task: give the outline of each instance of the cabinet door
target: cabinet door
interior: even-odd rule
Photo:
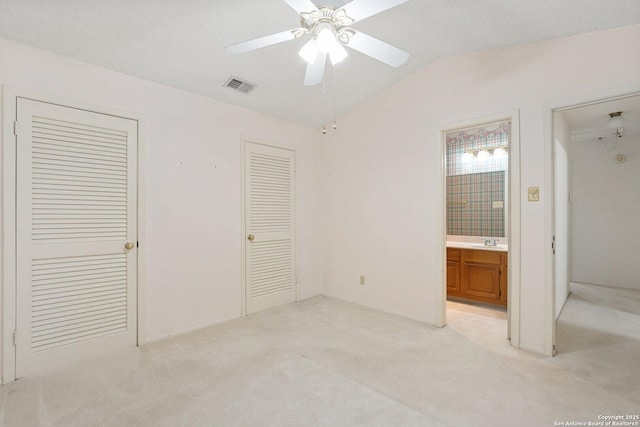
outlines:
[[[473,263],[465,262],[462,273],[461,290],[462,294],[481,301],[492,302],[499,302],[501,297],[500,286],[500,265]]]
[[[460,262],[456,261],[447,261],[447,295],[460,295]]]

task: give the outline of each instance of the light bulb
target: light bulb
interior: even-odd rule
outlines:
[[[489,157],[489,155],[488,151],[483,149],[484,150],[479,151],[477,156],[478,156],[479,159],[485,159]]]
[[[504,157],[507,153],[503,148],[499,147],[494,150],[494,154],[493,154],[495,158],[500,158]]]
[[[313,39],[311,39],[304,45],[298,53],[304,60],[310,64],[313,64],[316,60],[318,52],[317,42]]]
[[[462,159],[464,162],[468,162],[474,159],[475,156],[471,153],[471,152],[467,151],[463,154]]]
[[[321,52],[328,53],[337,42],[334,34],[331,28],[331,24],[322,24],[321,23],[322,27],[318,33],[316,38],[317,42],[317,47]]]
[[[624,119],[622,116],[622,112],[616,112],[614,113],[609,113],[610,118],[609,118],[608,122],[608,126],[613,129],[616,129],[623,128],[624,124]]]
[[[348,56],[347,52],[341,44],[334,40],[334,44],[329,51],[329,55],[332,65],[335,65],[341,61]]]

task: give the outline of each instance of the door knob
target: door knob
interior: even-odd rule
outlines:
[[[128,250],[133,249],[134,245],[134,243],[132,242],[128,242],[124,244],[125,248],[126,249]]]
[[[249,241],[253,241],[255,238],[256,237],[252,234],[249,234],[247,238],[248,238]]]

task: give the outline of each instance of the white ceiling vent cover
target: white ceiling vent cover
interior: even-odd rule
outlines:
[[[252,83],[244,81],[236,77],[231,76],[225,83],[224,86],[239,91],[243,93],[248,94],[252,92],[256,85]]]

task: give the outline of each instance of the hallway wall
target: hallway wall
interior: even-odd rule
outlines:
[[[627,156],[627,161],[619,165],[615,160],[616,150],[608,150],[604,142],[600,141],[577,142],[572,144],[572,192],[573,196],[572,217],[572,268],[571,275],[574,282],[626,288],[640,289],[640,264],[637,257],[640,252],[640,227],[637,222],[640,216],[640,134],[624,136],[618,143],[618,152]]]
[[[554,215],[555,255],[554,259],[555,265],[555,318],[557,319],[569,295],[571,246],[570,220],[571,208],[569,201],[569,196],[571,176],[571,134],[566,121],[561,114],[554,113],[554,181],[555,185],[554,192]]]

